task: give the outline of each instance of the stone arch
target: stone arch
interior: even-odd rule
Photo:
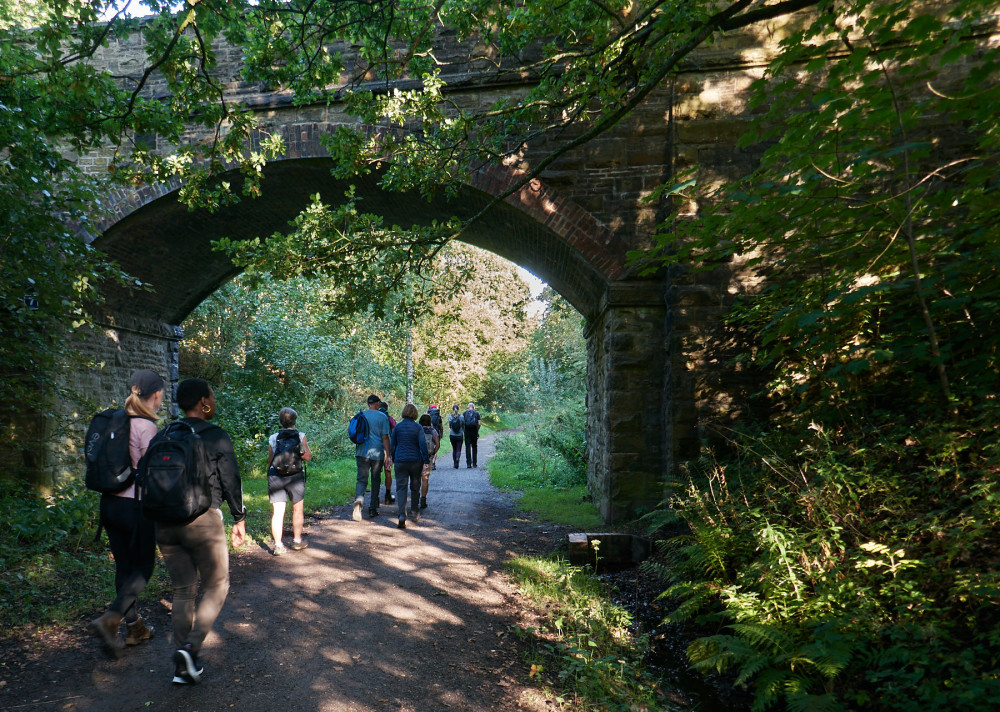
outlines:
[[[284,159],[271,161],[264,170],[263,196],[209,213],[206,209],[190,211],[177,201],[178,182],[118,190],[109,195],[110,216],[99,225],[103,233],[90,241],[120,263],[130,275],[153,287],[154,292],[123,291],[113,287],[107,292],[107,305],[116,312],[126,308],[162,322],[177,324],[210,293],[238,271],[226,257],[211,250],[210,240],[222,236],[245,239],[289,230],[288,224],[317,191],[327,203],[336,203],[353,184],[362,209],[382,215],[388,223],[406,227],[452,216],[470,218],[524,177],[522,172],[505,166],[482,166],[471,171],[467,183],[450,199],[440,195],[428,201],[413,193],[389,193],[378,187],[376,175],[336,181],[329,173],[328,155],[319,138],[337,129],[334,123],[306,122],[278,126],[288,148]],[[460,239],[509,259],[541,277],[588,318],[594,315],[609,284],[625,276],[625,248],[608,228],[574,202],[535,178],[491,208]],[[239,180],[235,171],[223,179]]]
[[[319,137],[336,125],[298,121],[286,115],[279,129],[286,138],[287,156],[266,165],[262,197],[215,211],[189,210],[177,201],[178,183],[121,191],[109,196],[111,214],[101,227],[102,234],[89,240],[152,289],[143,291],[107,286],[101,327],[82,348],[91,350],[94,360],[106,365],[77,377],[81,392],[114,394],[133,368],[158,367],[176,381],[180,322],[210,294],[239,271],[226,256],[211,249],[212,238],[246,239],[289,230],[289,222],[307,205],[310,195],[319,192],[327,203],[336,203],[351,184],[363,210],[384,216],[387,223],[407,226],[452,216],[471,217],[516,184],[523,174],[507,166],[474,169],[455,197],[424,198],[416,194],[387,192],[378,187],[376,175],[345,181],[335,180]],[[632,280],[626,265],[627,246],[621,237],[572,200],[538,180],[532,180],[496,204],[460,238],[520,264],[542,278],[586,317],[588,352],[587,416],[588,482],[605,520],[626,516],[659,500],[664,473],[671,467],[676,427],[669,402],[666,293],[662,280]]]

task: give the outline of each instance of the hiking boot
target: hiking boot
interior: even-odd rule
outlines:
[[[304,541],[293,541],[290,548],[295,551],[300,551],[308,547],[308,543]]]
[[[398,519],[397,528],[400,529],[406,529],[405,519],[404,518],[400,518]]]
[[[153,636],[155,629],[146,625],[140,615],[134,622],[126,622],[126,636],[124,641],[127,646],[139,644],[148,640]]]
[[[419,508],[415,507],[410,510],[410,517],[415,523],[419,521],[420,517],[420,512]]]
[[[424,509],[427,508],[427,504],[426,497],[422,496],[421,495],[420,502],[420,509]]]
[[[384,502],[386,504],[393,504],[396,500],[394,496],[388,491],[387,491],[385,495]]]
[[[121,614],[113,611],[107,611],[101,616],[88,624],[87,631],[98,637],[105,652],[117,659],[121,654],[123,646],[118,630],[121,620]]]
[[[378,516],[378,509],[374,508],[370,508],[368,512],[369,519],[373,519]]]
[[[353,521],[362,521],[362,500],[356,500],[354,504],[353,509],[352,517]]]
[[[279,543],[273,547],[272,552],[271,552],[273,556],[281,556],[287,552],[287,548],[283,544]]]
[[[175,664],[175,683],[178,676],[177,671],[181,671],[181,676],[191,683],[198,683],[203,672],[203,667],[198,664],[197,655],[193,650],[191,644],[186,644],[183,648],[176,650],[173,657]]]

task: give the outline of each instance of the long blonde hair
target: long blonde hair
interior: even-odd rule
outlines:
[[[156,413],[152,411],[145,401],[142,400],[140,396],[141,391],[138,386],[132,385],[130,394],[125,401],[125,409],[128,414],[142,416],[154,419],[158,419]],[[150,395],[150,399],[154,396],[157,391]]]

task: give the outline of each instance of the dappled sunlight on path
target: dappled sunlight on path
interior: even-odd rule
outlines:
[[[118,662],[99,658],[90,640],[61,651],[46,651],[0,694],[0,708],[91,711],[168,710],[208,712],[233,708],[245,712],[286,709],[306,712],[398,710],[402,711],[543,709],[546,705],[528,683],[510,627],[519,622],[520,600],[501,573],[502,562],[509,556],[510,531],[528,532],[530,523],[511,520],[511,498],[490,488],[484,469],[453,469],[448,455],[432,474],[428,505],[419,522],[397,530],[395,505],[383,506],[376,520],[351,521],[349,507],[339,507],[307,528],[308,549],[274,558],[263,545],[252,543],[233,558],[230,596],[201,655],[206,668],[201,685],[177,688],[170,683],[172,672],[169,618],[159,615],[157,635],[149,644],[132,649]],[[480,441],[480,463],[492,455],[492,436]]]

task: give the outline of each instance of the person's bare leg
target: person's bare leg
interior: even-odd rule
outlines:
[[[286,504],[285,502],[272,502],[273,511],[271,521],[271,531],[274,543],[276,548],[282,545],[283,522]]]
[[[301,541],[304,521],[304,501],[294,502],[292,506],[292,524],[294,541],[298,542]]]

